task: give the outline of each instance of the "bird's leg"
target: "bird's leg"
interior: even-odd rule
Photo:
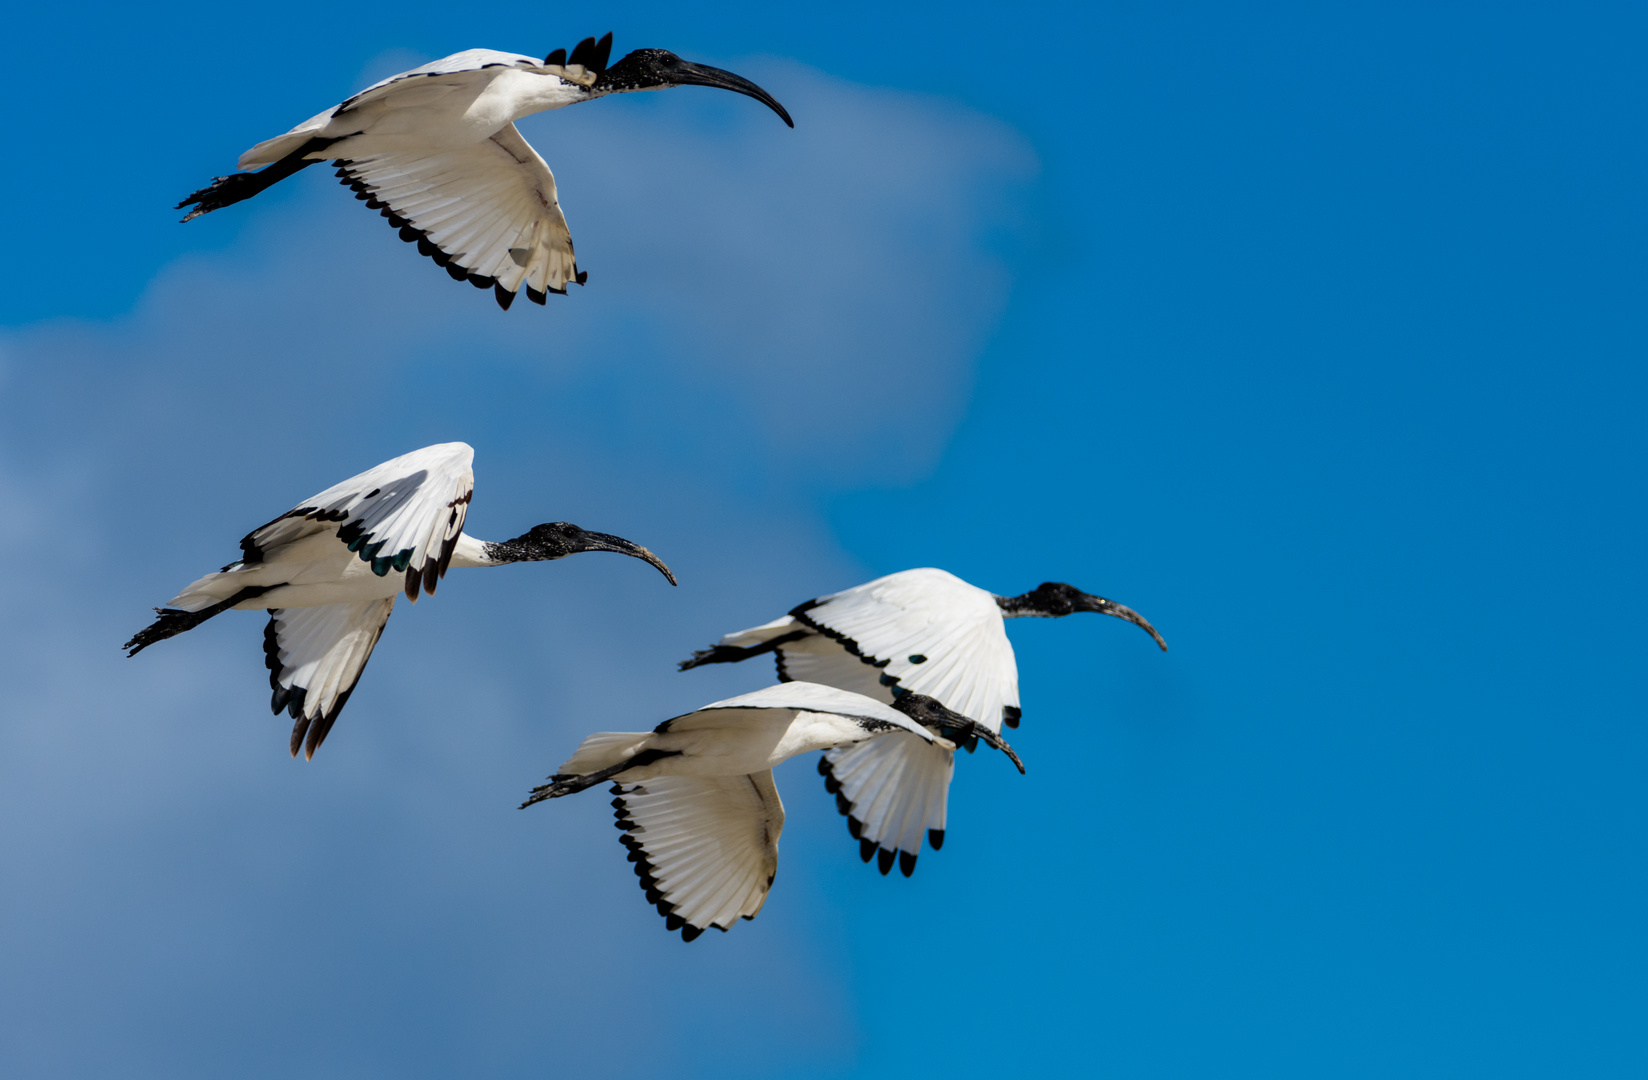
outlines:
[[[733,663],[774,651],[784,645],[808,636],[810,630],[797,630],[774,638],[754,646],[744,647],[717,644],[710,649],[696,651],[690,659],[678,663],[678,670],[683,671],[706,664]]]
[[[196,612],[190,612],[169,608],[154,608],[159,616],[156,621],[136,634],[121,647],[128,650],[128,657],[134,656],[148,646],[186,631],[246,600],[256,597],[269,590],[268,586],[247,586],[226,600]]]
[[[186,222],[201,215],[252,197],[276,183],[321,160],[308,157],[340,140],[336,138],[311,138],[292,153],[256,172],[240,172],[214,178],[210,185],[193,193],[177,205],[177,209],[195,205],[182,221]]]
[[[649,765],[665,757],[677,756],[682,752],[648,749],[612,766],[586,774],[554,774],[547,778],[551,783],[534,787],[528,800],[517,807],[521,809],[545,800],[576,793],[606,781],[629,769]]]

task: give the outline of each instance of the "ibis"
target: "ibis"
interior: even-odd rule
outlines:
[[[1003,620],[1020,617],[1058,617],[1092,611],[1129,621],[1145,630],[1165,652],[1166,644],[1151,624],[1131,608],[1053,581],[1018,596],[996,596],[938,568],[907,570],[801,604],[780,619],[723,637],[718,644],[680,663],[681,670],[772,654],[780,681],[802,680],[826,684],[894,704],[909,692],[926,695],[994,732],[1019,725],[1020,715],[1015,658]],[[953,771],[953,750],[926,741],[901,736],[826,751],[818,768],[866,862],[875,857],[884,876],[896,861],[905,877],[913,873],[924,836],[934,850],[941,848],[946,829],[948,787]]]
[[[484,49],[466,50],[378,82],[277,137],[261,142],[240,156],[236,173],[218,177],[177,205],[189,209],[184,222],[251,197],[316,162],[332,161],[343,184],[453,278],[491,291],[506,311],[522,287],[533,302],[544,305],[548,293],[565,294],[568,282],[584,283],[588,274],[579,271],[551,169],[514,126],[520,118],[617,94],[693,85],[721,88],[749,96],[767,105],[793,129],[793,122],[784,107],[761,87],[731,72],[687,61],[663,49],[637,49],[609,66],[612,34],[584,39],[570,53],[560,48],[543,58]]]
[[[1004,751],[1022,773],[1024,765],[996,732],[920,693],[906,693],[889,705],[850,691],[803,681],[793,681],[713,703],[661,723],[652,732],[603,732],[590,735],[547,783],[534,789],[522,808],[611,781],[617,825],[648,901],[665,917],[667,928],[690,942],[711,926],[726,932],[739,919],[753,919],[763,906],[774,879],[785,812],[771,773],[775,766],[797,755],[826,748],[868,745],[893,735],[948,754],[958,738],[978,738]]]
[[[421,591],[431,595],[450,567],[485,567],[558,559],[581,552],[608,551],[643,559],[675,584],[674,575],[654,553],[625,539],[560,522],[541,524],[510,541],[480,541],[462,531],[473,492],[472,447],[460,441],[426,447],[387,461],[306,500],[241,539],[241,558],[191,584],[157,612],[158,618],[124,644],[128,657],[231,609],[269,611],[263,642],[275,715],[285,709],[294,721],[289,752],[312,758],[353,691],[400,594],[415,603]]]

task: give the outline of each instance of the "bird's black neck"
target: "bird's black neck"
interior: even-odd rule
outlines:
[[[1055,617],[1055,613],[1044,608],[1040,603],[1041,598],[1034,591],[1023,595],[1009,597],[997,596],[995,598],[1004,618],[1021,617]]]
[[[1076,601],[1088,599],[1086,595],[1066,584],[1049,582],[1021,595],[1009,597],[997,596],[995,598],[1004,618],[1021,617],[1038,617],[1051,618],[1062,617],[1083,609]]]
[[[483,556],[489,563],[502,564],[530,561],[540,561],[546,558],[541,546],[533,542],[526,535],[508,540],[497,542],[486,541],[482,543]]]

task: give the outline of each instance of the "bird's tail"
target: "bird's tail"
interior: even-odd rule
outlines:
[[[186,222],[201,215],[250,198],[271,186],[321,159],[309,157],[339,140],[327,138],[311,138],[283,158],[256,172],[241,172],[214,178],[211,184],[193,193],[177,205],[177,209],[194,206],[181,221]]]
[[[586,737],[572,757],[557,770],[557,775],[582,775],[596,772],[615,764],[626,762],[638,753],[652,733],[634,732],[598,732]]]

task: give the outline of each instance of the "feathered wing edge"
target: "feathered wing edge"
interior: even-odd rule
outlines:
[[[834,796],[838,810],[847,820],[849,834],[860,843],[860,857],[867,863],[874,857],[883,876],[889,873],[896,860],[904,877],[912,876],[924,837],[935,851],[942,847],[947,817],[947,795],[954,768],[954,752],[901,734],[891,734],[858,745],[824,751],[817,766],[827,792]]]
[[[507,124],[489,139],[456,154],[408,153],[378,155],[358,160],[336,160],[337,178],[371,209],[378,210],[405,242],[412,243],[453,278],[482,289],[491,288],[500,307],[507,311],[520,289],[536,304],[545,305],[549,292],[565,296],[567,283],[585,284],[589,275],[578,268],[568,225],[560,209],[552,171],[512,124]],[[495,200],[496,219],[479,225],[472,212],[487,200]],[[462,200],[452,193],[465,186]]]
[[[295,720],[288,749],[294,758],[302,747],[306,760],[311,760],[354,690],[392,612],[395,596],[386,599],[294,609],[271,609],[264,640],[265,661],[270,674],[272,712],[277,715],[284,710]]]
[[[746,776],[716,777],[659,777],[636,784],[613,784],[616,824],[647,899],[664,916],[666,928],[691,942],[710,926],[726,932],[738,919],[752,920],[761,909],[776,876],[778,841],[785,814],[770,770]]]

